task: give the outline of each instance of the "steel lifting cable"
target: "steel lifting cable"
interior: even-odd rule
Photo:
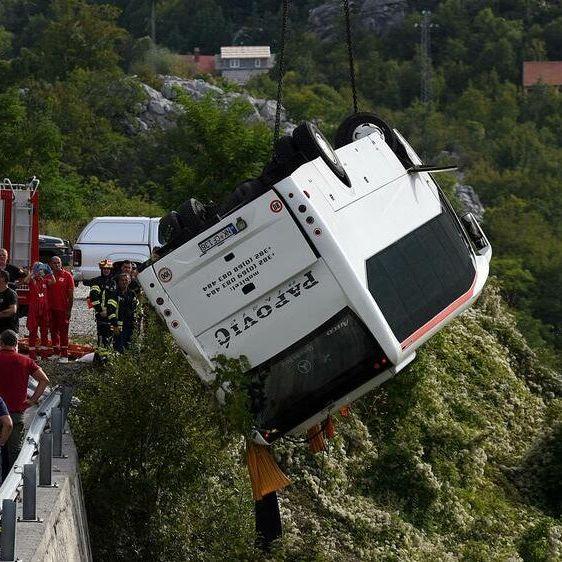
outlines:
[[[283,82],[285,71],[285,52],[286,36],[288,24],[288,18],[289,0],[283,0],[282,9],[282,23],[280,43],[279,66],[279,75],[277,87],[277,100],[274,132],[273,141],[274,147],[279,138],[282,102],[282,94]]]
[[[353,51],[350,8],[349,0],[342,0],[344,9],[346,28],[346,39],[349,63],[349,70],[350,84],[352,89],[353,103],[353,110],[356,115],[358,112],[358,106],[356,86],[355,71]]]

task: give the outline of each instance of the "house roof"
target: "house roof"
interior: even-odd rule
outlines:
[[[269,58],[271,55],[270,46],[226,46],[221,48],[220,55],[222,59],[241,58]]]
[[[523,86],[528,87],[541,82],[548,85],[558,86],[562,85],[562,61],[525,61],[523,64]]]
[[[210,74],[214,73],[216,68],[215,63],[215,55],[199,55],[197,62],[195,60],[195,55],[185,55],[185,59],[190,63],[195,65],[198,72],[203,73]]]

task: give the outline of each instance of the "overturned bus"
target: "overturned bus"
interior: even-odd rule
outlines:
[[[222,207],[205,208],[192,199],[161,221],[162,236],[169,241],[138,275],[142,287],[199,376],[208,382],[213,376],[213,358],[222,354],[228,357],[246,356],[250,365],[249,376],[257,442],[270,443],[288,433],[300,433],[324,420],[329,414],[395,375],[415,358],[416,349],[477,299],[487,278],[492,248],[475,219],[469,214],[459,218],[431,174],[441,169],[425,166],[401,135],[374,116],[348,118],[338,132],[335,151],[314,125],[306,122],[278,142],[274,157],[260,178],[242,183]]]

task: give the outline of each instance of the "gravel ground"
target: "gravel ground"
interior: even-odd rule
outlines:
[[[93,311],[88,308],[86,300],[89,293],[89,288],[81,284],[75,289],[74,298],[74,305],[73,307],[69,333],[71,338],[75,338],[80,343],[94,343],[96,339],[96,330]],[[27,335],[28,331],[26,325],[26,317],[20,320],[20,335]]]
[[[96,329],[93,310],[88,308],[86,300],[89,293],[89,288],[81,284],[75,289],[74,302],[69,332],[71,336],[77,336],[81,339],[86,338],[95,342],[96,336]]]

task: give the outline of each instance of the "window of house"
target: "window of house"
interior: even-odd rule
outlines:
[[[230,60],[229,64],[230,68],[239,68],[240,66],[240,59],[230,59]]]
[[[254,61],[255,68],[260,68],[261,66],[261,59],[256,58]]]

